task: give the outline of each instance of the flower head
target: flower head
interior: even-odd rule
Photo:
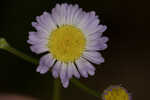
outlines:
[[[9,45],[5,39],[6,38],[0,38],[0,49],[6,49],[8,46]]]
[[[77,5],[69,5],[65,3],[66,4],[57,4],[55,8],[53,8],[51,13],[45,12],[40,16],[36,16],[36,22],[32,22],[32,26],[38,31],[34,32],[29,32],[29,39],[27,42],[32,45],[30,47],[32,51],[38,54],[44,53],[45,55],[41,57],[39,64],[37,68],[37,72],[39,72],[42,74],[46,73],[51,67],[52,69],[52,75],[56,78],[60,77],[62,83],[65,88],[69,85],[69,81],[73,76],[80,79],[80,75],[83,77],[87,78],[89,73],[89,75],[94,75],[95,73],[95,69],[93,65],[90,62],[97,64],[100,64],[104,62],[104,60],[100,53],[99,54],[98,50],[103,50],[107,48],[107,44],[108,38],[103,36],[102,37],[102,33],[108,28],[104,25],[99,24],[99,20],[97,15],[96,15],[94,11],[86,13]]]
[[[111,86],[105,90],[102,96],[103,100],[131,100],[131,96],[130,95],[125,88],[122,87],[117,85],[118,86]]]

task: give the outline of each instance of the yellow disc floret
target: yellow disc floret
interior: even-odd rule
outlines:
[[[62,26],[51,32],[51,34],[48,41],[48,46],[49,50],[53,56],[55,58],[60,61],[68,63],[66,62],[72,62],[79,58],[82,54],[85,48],[86,42],[86,41],[85,37],[83,33],[80,29],[70,25],[65,25],[63,26]]]
[[[126,90],[122,87],[118,86],[112,86],[110,87],[104,91],[103,96],[103,100],[130,100],[130,97]]]

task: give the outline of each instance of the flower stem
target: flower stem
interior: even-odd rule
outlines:
[[[57,79],[55,80],[54,81],[54,87],[53,92],[54,90],[53,95],[53,99],[51,100],[60,100],[60,94],[61,90],[59,89],[61,89],[61,85],[59,80]]]
[[[88,93],[96,97],[100,98],[100,93],[97,92],[87,87],[83,84],[78,81],[79,80],[73,79],[70,81],[75,85],[83,90]]]
[[[21,52],[10,46],[8,46],[8,47],[3,50],[5,50],[23,59],[26,61],[27,61],[34,64],[38,64],[38,60],[35,59]]]
[[[0,49],[6,50],[7,51],[15,55],[28,62],[32,63],[36,65],[38,64],[38,60],[29,56],[24,53],[23,53],[20,51],[19,51],[8,44],[6,40],[4,38],[0,38]],[[79,80],[73,79],[71,81],[72,83],[86,92],[96,97],[100,98],[100,94],[98,92],[91,89],[86,86],[78,81]],[[54,91],[53,100],[59,100],[59,97],[60,93],[59,95],[60,84],[59,80],[55,80],[54,83]]]

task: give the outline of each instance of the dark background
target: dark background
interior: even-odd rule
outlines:
[[[57,0],[0,0],[0,17],[1,15],[0,24],[0,36],[5,37],[10,44],[17,49],[26,53],[29,55],[39,58],[40,57],[34,54],[29,50],[29,46],[26,42],[28,35],[29,30],[30,31],[34,29],[31,26],[31,22],[35,20],[35,16],[41,15],[43,11],[49,11],[55,6],[56,2],[60,2],[76,3],[80,5],[84,10],[89,11],[94,10],[100,17],[102,24],[108,25],[108,30],[103,34],[110,38],[110,41],[108,43],[109,46],[107,50],[103,51],[103,56],[105,57],[106,63],[96,66],[97,68],[96,75],[87,79],[82,78],[80,81],[89,87],[101,92],[102,93],[104,89],[111,85],[117,85],[122,84],[132,95],[133,100],[149,100],[150,70],[150,43],[150,33],[148,32],[149,28],[148,18],[150,17],[149,10],[149,4],[148,2],[132,0],[128,1],[118,0],[114,1],[106,0]],[[51,100],[53,83],[53,79],[50,73],[43,75],[35,72],[36,66],[24,61],[13,55],[7,52],[0,50],[0,94],[17,94],[21,95],[32,96],[41,100]],[[61,100],[99,100],[92,96],[81,90],[72,84],[70,84],[69,88],[66,89],[62,88]]]

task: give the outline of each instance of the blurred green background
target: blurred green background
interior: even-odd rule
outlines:
[[[114,1],[110,0],[51,0],[0,0],[0,14],[1,18],[0,25],[0,37],[5,37],[10,44],[17,49],[26,53],[31,56],[39,58],[40,56],[33,53],[29,50],[29,46],[26,42],[28,36],[28,32],[34,30],[31,25],[31,21],[35,21],[35,17],[41,15],[43,11],[50,11],[55,5],[57,3],[67,2],[68,3],[79,4],[85,11],[89,11],[94,10],[100,17],[102,24],[108,25],[108,30],[103,34],[110,38],[109,45],[108,49],[102,52],[106,62],[103,64],[96,66],[96,75],[87,79],[81,78],[80,81],[89,87],[98,91],[102,93],[104,89],[111,85],[122,84],[128,91],[132,93],[133,100],[142,100],[149,99],[149,87],[150,83],[149,76],[150,66],[149,59],[150,55],[149,54],[150,48],[146,43],[150,42],[146,40],[146,36],[142,37],[143,33],[148,32],[145,30],[144,23],[146,21],[147,15],[144,15],[144,12],[147,12],[146,4],[141,4],[143,3],[134,0],[129,2],[130,1],[124,1],[118,0]],[[7,52],[0,50],[0,94],[16,94],[28,96],[31,96],[40,100],[51,100],[53,84],[53,79],[50,72],[44,75],[41,75],[35,71],[36,66],[24,61],[13,55]],[[91,95],[89,95],[72,84],[67,89],[61,88],[61,100],[99,100]]]

